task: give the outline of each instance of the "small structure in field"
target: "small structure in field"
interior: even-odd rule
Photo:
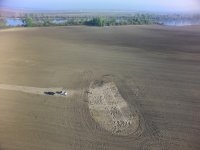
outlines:
[[[56,92],[52,91],[45,91],[44,93],[45,95],[58,96],[67,96],[67,91],[54,91]]]

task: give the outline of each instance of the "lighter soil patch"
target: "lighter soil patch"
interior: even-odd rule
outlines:
[[[89,108],[91,115],[94,119],[95,121],[99,123],[101,127],[102,127],[108,131],[112,132],[113,134],[122,135],[128,135],[133,133],[136,132],[139,126],[139,117],[135,111],[135,113],[131,112],[129,107],[125,100],[123,99],[118,90],[116,86],[113,82],[103,83],[104,82],[99,82],[97,83],[92,83],[89,88],[88,94]]]
[[[54,93],[53,96],[68,96],[73,94],[73,91],[69,90],[68,89],[67,94],[64,94],[61,92],[66,91],[62,88],[44,88],[34,87],[24,86],[12,85],[4,84],[0,84],[0,89],[5,90],[17,91],[27,93],[41,95],[53,95],[51,94],[47,94],[50,93]]]

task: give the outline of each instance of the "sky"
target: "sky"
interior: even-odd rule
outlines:
[[[42,10],[118,10],[137,11],[144,11],[165,12],[200,12],[200,0],[0,0],[0,7],[13,8],[27,9]]]

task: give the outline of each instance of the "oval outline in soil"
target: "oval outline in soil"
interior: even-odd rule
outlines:
[[[120,94],[116,86],[113,82],[104,83],[100,84],[95,84],[95,82],[92,82],[89,88],[88,97],[88,104],[90,113],[93,118],[101,127],[110,132],[113,134],[126,136],[127,135],[131,134],[137,131],[139,127],[139,115],[135,112],[133,113],[126,102]]]

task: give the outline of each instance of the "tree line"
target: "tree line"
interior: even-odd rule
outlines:
[[[0,16],[0,28],[6,27],[6,22],[4,18]]]
[[[30,16],[26,16],[22,19],[23,23],[23,26],[27,27],[40,26],[57,26],[61,25],[62,26],[75,25],[79,25],[98,26],[100,27],[105,26],[124,25],[138,25],[147,24],[151,24],[155,23],[150,16],[146,15],[137,15],[130,17],[89,17],[77,17],[67,18],[66,20],[62,18],[58,18],[45,16],[39,18],[35,17],[33,17],[29,15]],[[59,22],[60,20],[63,22]],[[56,22],[57,19],[58,22]]]
[[[182,21],[188,21],[196,23],[200,23],[200,14],[189,15],[179,14],[154,14],[148,13],[140,14],[142,13],[137,13],[130,15],[122,15],[122,14],[118,16],[98,16],[100,17],[78,15],[76,16],[65,15],[53,14],[49,14],[31,13],[27,13],[29,14],[24,14],[19,17],[23,23],[23,24],[18,26],[32,27],[43,26],[62,26],[77,25],[98,26],[106,26],[127,25],[133,25],[154,24],[166,24],[166,22],[171,22],[171,21],[175,22]],[[6,27],[6,18],[0,15],[0,27]]]

